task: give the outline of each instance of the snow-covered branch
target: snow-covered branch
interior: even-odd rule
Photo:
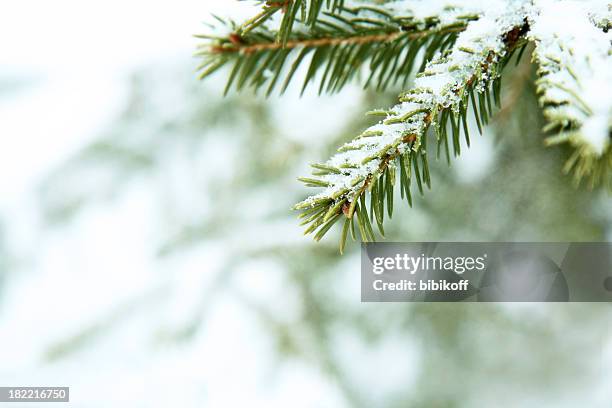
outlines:
[[[238,89],[249,86],[255,89],[266,86],[268,94],[280,85],[284,91],[300,65],[309,65],[303,88],[320,76],[320,91],[336,92],[365,67],[369,71],[366,75],[366,85],[374,85],[379,91],[398,81],[406,82],[414,66],[421,67],[438,51],[444,50],[453,45],[458,33],[464,30],[468,22],[478,18],[480,9],[472,0],[463,5],[442,6],[437,1],[426,7],[418,1],[411,8],[404,1],[373,5],[362,2],[352,2],[334,12],[319,16],[313,25],[303,24],[298,17],[290,33],[282,43],[277,40],[285,20],[271,16],[264,22],[237,25],[230,21],[222,21],[209,33],[198,37],[208,40],[200,46],[196,55],[202,57],[201,78],[206,77],[226,65],[233,65],[233,71],[229,78],[228,88],[233,85]]]
[[[467,132],[467,122],[465,118],[469,98],[471,95],[475,110],[484,122],[490,112],[490,88],[499,74],[500,64],[508,49],[515,47],[526,30],[526,16],[529,3],[521,1],[505,2],[505,7],[490,7],[479,20],[470,23],[465,31],[460,34],[452,50],[434,59],[416,79],[414,88],[403,96],[400,103],[389,110],[381,112],[387,116],[377,124],[369,128],[354,140],[341,147],[336,155],[322,165],[316,165],[317,177],[301,179],[309,186],[326,186],[323,191],[296,205],[298,209],[320,208],[319,213],[310,216],[308,233],[320,226],[324,231],[342,212],[350,221],[356,211],[360,211],[358,200],[361,200],[361,211],[365,211],[364,196],[367,188],[372,190],[371,206],[379,221],[381,209],[386,196],[388,206],[395,177],[396,159],[400,160],[400,168],[402,185],[409,184],[409,179],[413,174],[420,186],[419,161],[422,166],[423,178],[427,183],[428,175],[426,157],[426,132],[430,125],[436,129],[439,140],[446,140],[446,121],[450,118],[453,137],[456,147],[461,120]],[[368,219],[358,214],[357,218],[365,240],[374,239],[373,234],[368,233]],[[377,182],[386,174],[384,187],[377,187]],[[480,94],[478,110],[474,98],[475,93]],[[402,189],[402,193],[410,194],[407,187]],[[415,167],[411,173],[411,161]]]
[[[608,56],[612,50],[610,43],[612,36],[593,25],[590,20],[584,3],[569,1],[556,1],[546,0],[540,2],[537,16],[530,22],[532,27],[530,36],[536,43],[534,58],[539,65],[538,70],[540,77],[537,82],[540,101],[544,108],[544,113],[549,123],[546,127],[550,130],[558,130],[560,134],[552,140],[556,141],[570,140],[575,144],[586,145],[591,153],[600,156],[609,148],[612,122],[612,99],[603,87],[612,85],[612,59]],[[571,24],[568,24],[568,16],[571,16]]]
[[[340,219],[344,219],[341,249],[356,220],[363,240],[375,240],[370,222],[375,219],[381,233],[385,210],[391,217],[395,181],[399,173],[400,192],[411,203],[411,184],[416,184],[421,193],[425,184],[429,187],[428,140],[450,160],[450,152],[460,153],[462,133],[469,147],[468,107],[474,114],[479,131],[493,113],[492,101],[499,105],[501,71],[518,48],[518,62],[528,43],[535,43],[533,59],[538,65],[537,89],[547,122],[545,130],[556,132],[547,143],[568,142],[575,148],[564,169],[574,171],[576,181],[587,178],[593,186],[602,184],[612,190],[612,100],[609,89],[612,79],[612,7],[608,0],[284,0],[279,2],[263,1],[261,13],[241,25],[231,24],[223,35],[202,36],[209,40],[200,47],[202,77],[228,64],[233,64],[226,90],[233,84],[238,89],[267,87],[268,94],[278,85],[284,91],[301,64],[308,65],[302,89],[320,77],[319,92],[337,92],[360,72],[367,71],[365,85],[381,90],[399,82],[405,84],[412,77],[413,67],[418,67],[414,87],[401,95],[398,104],[389,109],[378,109],[369,113],[383,117],[380,121],[343,146],[327,162],[313,164],[313,176],[300,179],[308,186],[323,189],[296,205],[308,233],[314,232],[317,241]]]

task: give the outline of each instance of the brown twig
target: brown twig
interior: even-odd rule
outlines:
[[[338,45],[345,44],[363,44],[375,42],[380,42],[393,41],[406,33],[398,31],[393,33],[385,34],[366,35],[364,36],[357,35],[349,37],[335,38],[324,38],[304,40],[288,40],[285,44],[274,42],[248,45],[236,44],[236,41],[230,41],[232,46],[212,46],[210,50],[214,53],[229,53],[240,52],[248,54],[266,50],[285,49],[291,49],[299,47],[317,47]],[[411,39],[421,38],[431,34],[434,31],[422,31],[406,35]],[[463,31],[465,27],[455,27],[438,31],[442,33],[458,32]]]

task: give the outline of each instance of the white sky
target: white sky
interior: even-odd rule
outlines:
[[[0,151],[0,203],[7,203],[24,194],[47,169],[93,137],[102,124],[107,123],[121,107],[125,79],[133,70],[150,62],[167,58],[183,58],[192,55],[196,41],[192,34],[204,31],[203,21],[213,12],[223,15],[234,15],[248,11],[248,4],[225,0],[131,1],[112,0],[101,2],[68,0],[40,1],[27,0],[3,4],[0,16],[0,80],[23,76],[35,78],[35,86],[15,96],[0,96],[0,138],[3,142]]]
[[[0,66],[12,68],[40,69],[51,72],[88,74],[94,80],[96,74],[107,74],[113,71],[123,71],[127,68],[167,54],[182,52],[191,53],[194,43],[192,35],[203,30],[201,22],[205,20],[210,12],[235,15],[240,10],[244,10],[244,3],[224,0],[184,0],[168,1],[122,0],[94,1],[60,0],[49,2],[25,0],[5,4],[0,15],[0,38],[3,38]]]
[[[139,185],[115,203],[89,209],[72,224],[57,231],[39,231],[34,190],[45,175],[76,150],[92,141],[121,112],[128,90],[128,77],[138,68],[170,60],[189,60],[198,41],[192,35],[206,30],[202,23],[211,12],[240,18],[241,14],[252,14],[247,2],[223,0],[88,1],[56,0],[47,2],[26,0],[4,3],[0,14],[0,83],[18,79],[33,79],[24,89],[0,94],[0,234],[5,233],[17,266],[11,269],[0,300],[0,385],[21,385],[65,384],[71,386],[71,406],[141,406],[202,406],[204,400],[211,406],[343,406],[343,400],[316,370],[299,363],[278,367],[277,383],[272,387],[268,378],[273,347],[248,310],[234,300],[222,297],[211,311],[202,335],[183,347],[155,348],[151,341],[160,326],[181,326],[201,304],[202,289],[215,276],[228,248],[209,246],[162,263],[151,251],[153,197],[146,184]],[[121,323],[78,353],[55,364],[42,364],[41,358],[51,345],[89,329],[118,314]],[[108,396],[92,400],[102,384],[115,390]],[[125,306],[135,302],[140,305],[134,313]]]
[[[21,385],[70,384],[73,406],[118,406],[129,402],[131,406],[201,406],[204,398],[212,407],[227,404],[259,406],[286,406],[295,400],[296,387],[310,395],[298,403],[303,406],[321,405],[321,400],[339,398],[320,376],[306,367],[294,367],[283,371],[281,388],[263,389],[265,362],[272,360],[263,334],[255,330],[252,318],[233,301],[222,302],[212,312],[204,337],[197,339],[188,347],[154,352],[145,346],[151,343],[151,332],[162,323],[180,324],[200,302],[201,289],[216,267],[208,250],[202,249],[168,265],[160,263],[150,251],[151,198],[142,185],[118,203],[89,211],[75,224],[41,237],[36,232],[34,190],[43,176],[72,152],[91,141],[121,111],[128,88],[127,77],[139,67],[173,58],[184,60],[192,55],[197,40],[191,35],[206,30],[201,23],[211,13],[236,15],[237,10],[250,13],[246,4],[228,0],[118,1],[27,0],[4,3],[0,15],[0,82],[18,78],[35,79],[25,90],[0,95],[0,216],[0,223],[11,245],[17,244],[18,266],[7,281],[0,302],[0,384]],[[41,356],[50,345],[80,332],[118,312],[124,322],[105,336],[105,340],[55,365],[41,365]],[[122,307],[130,300],[153,297],[162,287],[166,293],[169,287],[180,291],[160,300],[161,306],[131,314]],[[116,390],[111,395],[91,401],[101,383]],[[232,388],[239,383],[244,392],[234,393]],[[213,248],[217,260],[224,248]],[[341,400],[330,405],[341,406]]]

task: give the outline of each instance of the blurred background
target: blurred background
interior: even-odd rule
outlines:
[[[177,0],[173,1],[42,2],[27,0],[4,5],[0,18],[0,375],[0,386],[71,386],[71,407],[237,407],[542,407],[612,407],[612,307],[601,304],[360,304],[358,244],[351,244],[347,254],[339,256],[337,229],[317,245],[303,235],[290,207],[309,193],[295,178],[308,172],[308,163],[325,159],[341,144],[370,123],[363,111],[392,104],[400,88],[381,95],[351,85],[337,95],[318,97],[313,90],[299,99],[297,83],[285,96],[265,98],[248,93],[221,97],[226,71],[203,83],[196,81],[193,34],[202,32],[210,13],[240,17],[252,14],[251,2]],[[609,195],[574,187],[561,170],[567,151],[542,147],[542,121],[531,83],[532,71],[527,57],[507,76],[502,109],[486,132],[449,168],[443,159],[433,165],[433,188],[411,208],[398,200],[393,222],[386,225],[388,241],[608,241],[612,239],[612,207]]]

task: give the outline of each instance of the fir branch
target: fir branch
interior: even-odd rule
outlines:
[[[277,12],[281,11],[283,15],[277,31],[276,41],[282,44],[286,44],[294,28],[296,20],[311,27],[317,23],[319,17],[324,11],[335,12],[343,7],[345,0],[264,0],[259,2],[262,6],[262,11],[257,15],[241,25],[238,34],[243,35],[271,19]]]
[[[431,127],[435,130],[438,154],[443,148],[449,161],[451,144],[455,155],[460,153],[460,133],[468,139],[467,113],[469,102],[480,126],[486,124],[492,114],[492,99],[499,103],[499,74],[511,55],[510,51],[523,44],[528,27],[524,17],[523,3],[511,3],[507,10],[491,10],[478,21],[470,22],[466,30],[459,35],[455,47],[429,63],[415,82],[415,87],[400,97],[400,103],[389,110],[386,118],[340,148],[338,153],[323,165],[335,170],[316,173],[320,183],[304,180],[309,186],[326,185],[325,190],[297,204],[294,209],[303,210],[304,224],[309,226],[304,233],[316,232],[315,239],[320,239],[343,214],[350,224],[356,220],[363,241],[371,241],[375,239],[371,223],[375,220],[381,235],[384,235],[383,223],[385,210],[390,218],[393,211],[394,186],[399,172],[400,194],[412,203],[411,183],[415,183],[421,193],[430,183],[428,163],[427,130]],[[342,232],[341,245],[342,251],[349,228],[345,227]],[[366,200],[369,192],[369,216]]]
[[[342,252],[349,232],[354,240],[356,228],[364,241],[374,240],[374,220],[382,236],[385,213],[392,216],[394,187],[399,178],[400,194],[412,203],[411,183],[422,193],[430,184],[427,144],[436,143],[437,156],[444,154],[450,163],[451,154],[459,155],[462,133],[469,147],[468,109],[470,105],[479,131],[492,117],[494,104],[500,106],[500,73],[517,49],[517,64],[530,41],[535,43],[533,58],[538,64],[537,88],[547,122],[545,129],[556,134],[546,140],[548,144],[568,142],[574,149],[565,169],[574,171],[576,182],[586,177],[592,185],[602,184],[612,188],[612,101],[601,85],[612,83],[612,50],[609,31],[612,7],[604,2],[560,0],[506,0],[482,4],[469,0],[457,0],[451,4],[444,2],[375,1],[351,3],[340,0],[284,0],[279,2],[265,1],[261,12],[241,25],[220,21],[229,27],[230,34],[219,36],[203,35],[208,41],[199,47],[201,79],[227,65],[232,65],[227,87],[259,89],[266,85],[268,94],[278,87],[284,92],[299,67],[307,65],[302,91],[318,77],[320,81],[319,92],[336,92],[361,71],[370,69],[365,85],[381,90],[401,80],[405,84],[415,65],[419,63],[414,87],[400,96],[400,103],[390,109],[375,109],[369,113],[384,118],[344,146],[327,162],[313,165],[313,176],[299,179],[308,186],[325,189],[296,205],[308,233],[313,233],[316,240],[321,239],[339,219],[344,219],[340,243]],[[274,17],[280,9],[284,13],[276,26]]]
[[[200,46],[196,55],[202,57],[200,78],[206,77],[226,65],[232,65],[226,92],[233,86],[238,90],[248,87],[258,90],[266,85],[268,95],[278,86],[283,93],[300,65],[308,64],[302,91],[321,73],[319,92],[337,92],[360,71],[361,66],[368,66],[369,73],[364,85],[381,90],[401,80],[405,84],[419,57],[424,58],[419,69],[438,51],[443,51],[452,46],[458,33],[464,30],[468,22],[478,18],[478,13],[471,9],[449,8],[435,11],[439,15],[415,19],[411,10],[404,9],[402,14],[389,6],[363,6],[341,9],[334,13],[326,13],[326,18],[320,18],[309,30],[295,30],[283,44],[276,41],[278,32],[264,24],[247,32],[226,22],[232,33],[223,37],[203,35],[198,37],[209,39],[206,43]]]
[[[566,142],[572,145],[576,150],[565,166],[566,171],[574,170],[575,180],[578,184],[582,178],[587,178],[591,187],[602,184],[612,187],[612,100],[609,95],[602,91],[601,84],[612,84],[612,60],[609,56],[612,52],[609,35],[594,26],[582,5],[570,2],[553,3],[549,2],[542,2],[539,14],[532,23],[533,29],[530,36],[536,44],[533,56],[538,65],[539,78],[536,83],[547,124],[544,130],[556,133],[546,141],[549,145]],[[566,31],[564,24],[566,15],[572,15],[572,31]]]

